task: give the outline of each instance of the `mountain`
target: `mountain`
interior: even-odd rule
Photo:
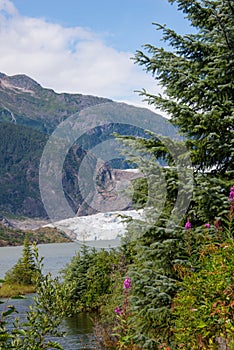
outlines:
[[[0,72],[0,214],[7,215],[11,214],[19,216],[46,218],[47,214],[42,201],[39,186],[39,167],[43,152],[47,143],[59,129],[60,123],[64,122],[59,141],[55,146],[56,150],[53,156],[59,155],[62,143],[70,142],[70,147],[64,159],[64,166],[62,172],[62,184],[65,197],[73,211],[79,215],[84,215],[96,213],[86,202],[81,187],[86,189],[92,175],[93,170],[99,161],[97,157],[89,151],[108,140],[109,142],[107,149],[112,152],[115,148],[113,132],[142,136],[146,127],[150,130],[154,130],[150,122],[156,123],[157,132],[162,135],[169,136],[173,138],[177,137],[176,130],[165,118],[146,109],[115,102],[110,99],[79,94],[57,93],[51,89],[44,88],[34,80],[25,75],[8,76]],[[113,168],[122,168],[126,167],[124,160],[115,159],[109,162],[104,162],[101,166],[96,178],[99,207],[108,199],[115,200],[116,190],[122,182],[129,182],[136,175],[131,176],[125,172]],[[79,142],[73,139],[74,135],[68,136],[71,123],[79,136]],[[80,179],[79,170],[82,163],[87,175],[84,179]],[[52,158],[47,165],[47,172],[51,173],[54,166]],[[108,115],[108,124],[105,120]],[[89,192],[84,195],[89,197]],[[48,186],[48,192],[52,190]]]
[[[50,89],[46,89],[29,77],[25,75],[8,76],[0,72],[0,121],[10,122],[19,125],[23,125],[31,127],[47,133],[52,132],[57,125],[71,115],[89,107],[111,101],[108,99],[91,96],[86,96],[79,94],[73,94],[63,93],[59,94]]]

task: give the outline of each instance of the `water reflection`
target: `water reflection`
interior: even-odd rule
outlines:
[[[81,334],[86,333],[90,333],[92,330],[92,319],[93,319],[95,315],[90,313],[86,313],[82,312],[84,313],[79,313],[77,316],[66,319],[65,322],[69,330],[69,334],[76,334],[77,332]]]
[[[92,323],[91,318],[95,315],[83,313],[80,313],[78,316],[64,320],[62,326],[62,330],[66,333],[66,337],[56,339],[64,348],[66,350],[78,350],[83,349],[90,350],[97,349],[94,336],[92,332]],[[44,274],[49,272],[56,277],[81,247],[76,243],[61,243],[59,244],[52,244],[40,245],[38,246],[40,255],[45,257],[44,262]],[[0,247],[0,278],[4,276],[5,272],[15,264],[22,253],[22,247]],[[20,317],[21,321],[25,320],[29,306],[33,301],[33,295],[29,295],[25,299],[19,300],[9,300],[7,305],[14,304],[19,313],[16,315],[11,315],[12,322],[16,316]],[[4,306],[0,304],[0,313]]]
[[[76,316],[65,320],[64,319],[63,329],[66,333],[66,337],[59,340],[59,343],[63,345],[64,349],[69,349],[73,350],[78,349],[83,349],[90,350],[97,349],[96,344],[96,340],[92,331],[93,324],[92,323],[92,319],[94,316],[94,314],[81,313]]]
[[[65,332],[65,336],[56,338],[54,337],[50,340],[56,341],[61,344],[64,348],[64,350],[78,350],[82,349],[91,350],[97,349],[96,340],[94,336],[92,328],[93,328],[92,320],[96,315],[92,313],[79,313],[77,316],[65,319],[61,326],[61,331]],[[15,318],[19,316],[20,318],[20,322],[26,321],[27,315],[27,311],[29,310],[29,306],[33,304],[33,295],[29,295],[23,299],[16,299],[12,300],[4,299],[3,298],[4,304],[0,305],[0,315],[3,310],[6,310],[7,305],[14,305],[19,314],[8,315],[8,325],[9,329],[12,329]]]

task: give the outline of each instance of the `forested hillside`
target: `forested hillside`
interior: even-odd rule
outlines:
[[[96,212],[84,204],[85,200],[80,193],[78,172],[80,164],[87,151],[106,140],[114,139],[113,132],[117,132],[121,134],[136,135],[142,136],[144,132],[137,127],[129,123],[136,118],[143,120],[156,120],[157,129],[160,134],[172,137],[177,137],[175,128],[164,118],[148,110],[114,102],[107,99],[93,96],[86,96],[78,94],[57,93],[50,89],[46,89],[30,78],[24,75],[18,75],[10,77],[1,73],[0,78],[0,200],[0,213],[32,217],[46,217],[47,215],[40,196],[39,185],[39,166],[43,150],[50,135],[60,123],[75,114],[79,123],[78,129],[81,130],[90,127],[89,131],[84,133],[77,144],[72,145],[64,161],[63,178],[61,179],[66,198],[75,213],[79,211],[82,215],[90,214]],[[89,126],[97,119],[102,120],[103,112],[108,115],[112,123],[98,126],[93,129]],[[113,167],[127,167],[123,160],[123,156],[119,154],[120,159],[115,159],[112,163],[107,165],[109,170]],[[90,174],[97,161],[90,153],[87,164],[87,174]],[[103,171],[104,176],[100,174],[99,180],[103,178],[103,184],[109,185],[106,175],[105,165]],[[128,117],[128,124],[117,124],[114,120],[125,119],[125,113]],[[48,164],[48,172],[53,168],[53,164]],[[80,124],[79,120],[82,114],[83,120]],[[84,179],[83,187],[89,179]]]
[[[0,123],[0,211],[3,213],[14,213],[15,215],[36,216],[45,216],[46,214],[42,204],[40,200],[40,196],[38,182],[38,173],[40,158],[47,139],[46,135],[38,131],[29,128],[8,123]]]

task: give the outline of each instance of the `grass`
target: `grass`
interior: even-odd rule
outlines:
[[[13,297],[19,295],[23,295],[33,293],[35,292],[35,286],[29,285],[11,284],[4,283],[0,284],[0,298],[4,298]]]

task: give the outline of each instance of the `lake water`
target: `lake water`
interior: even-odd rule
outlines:
[[[75,255],[79,251],[81,246],[75,243],[57,243],[53,244],[46,244],[38,245],[39,255],[45,257],[43,262],[44,266],[44,272],[46,273],[51,272],[54,276],[58,275],[60,270],[70,261],[71,257]],[[22,246],[15,246],[13,247],[0,247],[0,278],[3,278],[6,271],[14,266],[14,265],[22,255]]]
[[[54,338],[50,339],[59,342],[64,348],[64,350],[76,350],[81,349],[92,350],[97,349],[96,342],[92,329],[92,314],[80,313],[78,316],[64,320],[61,326],[61,330],[66,333],[64,337]],[[16,317],[20,317],[20,321],[23,322],[26,320],[27,312],[29,307],[33,302],[33,295],[28,295],[25,299],[13,300],[5,300],[6,304],[0,305],[0,311],[8,305],[13,304],[16,308],[18,312],[17,314],[13,314],[9,317],[8,321],[11,329],[11,322],[13,322]]]
[[[63,345],[65,350],[92,349],[96,349],[95,340],[92,330],[92,326],[91,315],[85,313],[81,313],[76,317],[64,320],[63,329],[66,333],[66,338],[59,338],[59,343]],[[39,255],[44,257],[43,264],[44,262],[44,267],[43,272],[46,273],[50,272],[53,276],[57,276],[70,260],[81,248],[81,244],[77,243],[57,243],[55,244],[46,244],[38,245]],[[6,271],[13,267],[14,265],[22,255],[22,249],[21,245],[16,247],[0,247],[0,278],[4,277]],[[12,300],[11,303],[15,305],[21,317],[25,316],[29,306],[32,302],[32,296],[28,296],[22,300]],[[100,241],[86,242],[87,245],[96,247],[97,249],[102,248],[114,247],[119,245],[119,241],[115,240],[110,241]]]
[[[44,257],[44,268],[43,272],[47,273],[51,272],[53,276],[58,275],[61,270],[69,263],[71,258],[80,250],[82,244],[77,242],[73,242],[71,243],[63,243],[45,244],[37,245],[39,251],[39,255]],[[14,265],[22,255],[22,246],[10,246],[8,247],[0,247],[0,278],[3,278],[6,271],[14,266]],[[96,240],[98,241],[85,242],[86,246],[94,247],[98,249],[103,248],[117,247],[119,244],[119,240]]]

